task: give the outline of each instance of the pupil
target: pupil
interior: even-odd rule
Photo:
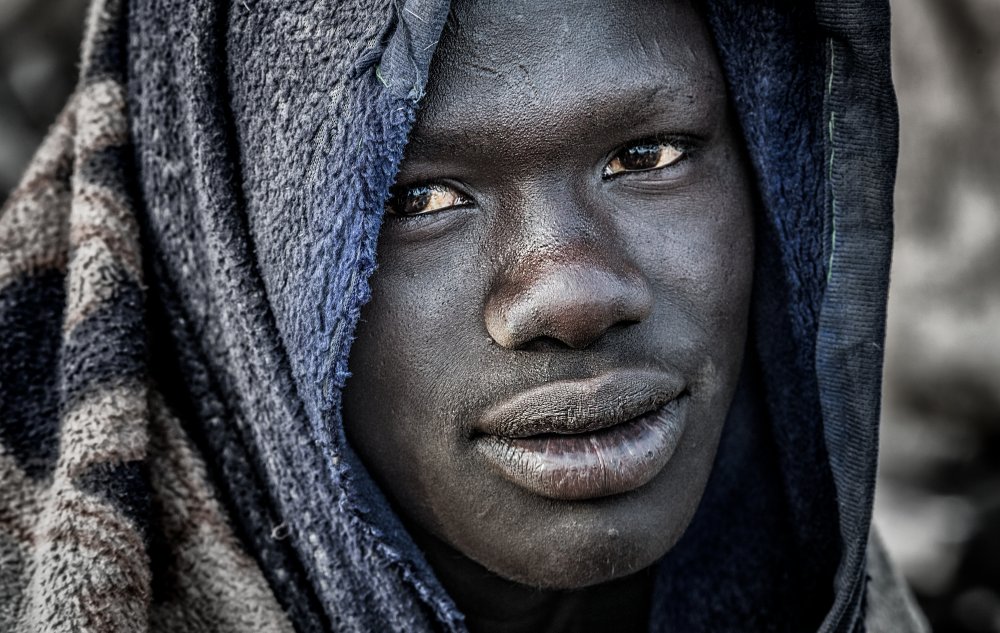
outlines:
[[[659,157],[659,145],[646,145],[629,148],[626,152],[624,163],[626,168],[637,170],[654,168],[657,165]]]
[[[413,214],[418,212],[425,208],[430,201],[432,194],[431,188],[427,186],[421,186],[411,190],[410,194],[407,198],[405,209],[405,214]]]

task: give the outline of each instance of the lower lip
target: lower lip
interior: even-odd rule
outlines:
[[[686,397],[682,396],[648,414],[609,428],[590,433],[567,435],[552,434],[519,438],[484,436],[477,440],[477,447],[505,479],[540,496],[560,500],[580,500],[610,496],[633,490],[649,482],[663,469],[672,456],[683,434],[685,417],[683,413]]]

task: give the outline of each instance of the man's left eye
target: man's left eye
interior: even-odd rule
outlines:
[[[652,140],[650,141],[642,141],[624,148],[614,155],[605,167],[602,174],[604,178],[610,178],[623,173],[649,171],[660,169],[676,164],[685,158],[687,152],[675,142]]]

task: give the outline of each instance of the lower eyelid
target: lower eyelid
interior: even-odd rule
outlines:
[[[679,157],[673,161],[663,166],[637,170],[626,170],[615,173],[607,174],[605,172],[610,166],[610,161],[602,170],[602,179],[607,180],[613,180],[621,177],[634,176],[640,176],[643,174],[648,174],[670,169],[679,165],[689,160],[691,156],[691,152],[682,149]]]
[[[689,166],[690,160],[697,158],[693,153],[685,152],[677,161],[662,167],[643,170],[622,172],[608,176],[602,176],[603,180],[609,183],[620,181],[624,184],[630,181],[637,184],[646,183],[653,185],[658,182],[665,184],[683,177]]]
[[[436,212],[419,215],[403,216],[396,216],[392,218],[393,233],[399,239],[418,241],[429,240],[448,233],[453,230],[460,230],[465,224],[473,218],[473,212],[469,210],[472,205],[453,208],[440,213]]]

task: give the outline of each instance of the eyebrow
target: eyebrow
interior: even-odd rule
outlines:
[[[469,139],[475,139],[478,146],[495,138],[496,142],[504,143],[517,136],[511,131],[524,126],[525,119],[541,117],[543,122],[528,125],[542,130],[546,127],[544,119],[550,119],[550,124],[558,124],[571,135],[601,127],[610,134],[623,135],[638,124],[677,121],[680,126],[714,123],[723,117],[726,105],[725,91],[700,90],[689,81],[670,83],[651,79],[626,86],[609,86],[596,91],[593,86],[578,87],[567,100],[573,104],[569,109],[562,105],[556,111],[550,102],[535,100],[521,104],[528,107],[507,115],[484,109],[472,117],[468,111],[457,111],[450,105],[444,107],[437,116],[418,124],[418,133],[412,136],[409,154],[415,160],[470,151]]]

